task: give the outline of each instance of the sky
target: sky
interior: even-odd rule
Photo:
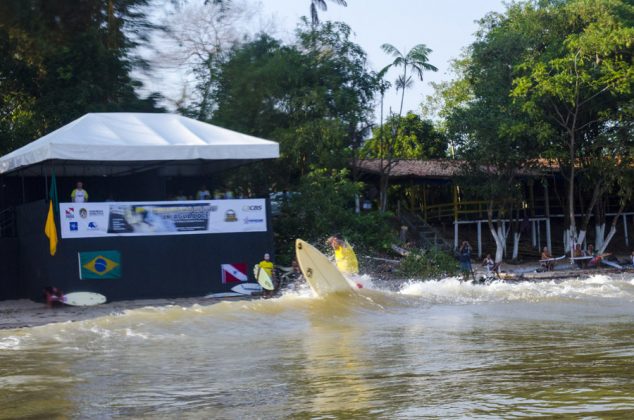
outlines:
[[[378,72],[394,60],[382,51],[380,46],[385,43],[391,44],[404,54],[417,44],[423,44],[432,49],[428,62],[437,67],[438,72],[425,72],[423,81],[416,79],[412,88],[406,90],[403,114],[410,110],[420,113],[420,105],[433,90],[429,83],[451,80],[450,65],[474,39],[473,35],[478,28],[477,21],[491,11],[502,12],[506,9],[502,0],[347,0],[347,7],[341,6],[330,0],[326,0],[329,9],[319,12],[320,20],[343,21],[352,28],[352,41],[360,45],[367,54],[370,69]],[[231,27],[237,32],[245,31],[251,33],[263,30],[277,38],[289,42],[294,41],[294,33],[301,16],[309,16],[311,0],[234,0],[245,5],[256,18],[242,23],[245,27]],[[185,91],[191,91],[194,83],[191,72],[186,71],[187,66],[179,65],[170,69],[169,61],[159,57],[152,66],[159,69],[153,77],[141,75],[146,84],[144,89],[148,92],[157,90],[173,101]],[[400,106],[400,93],[393,88],[385,96],[384,116],[388,114],[390,107],[397,114]],[[400,71],[393,68],[386,77],[393,84]],[[162,40],[158,45],[160,50],[170,51],[169,41]],[[375,116],[378,120],[380,108],[377,103]],[[195,0],[189,4],[200,5],[200,0]],[[166,10],[162,10],[166,17],[171,14]]]
[[[434,92],[428,82],[439,82],[452,79],[449,73],[451,61],[460,56],[462,50],[474,41],[473,35],[478,28],[477,21],[491,11],[502,12],[506,9],[502,0],[347,0],[347,7],[341,6],[332,1],[326,0],[328,9],[319,13],[321,21],[329,20],[346,22],[353,31],[353,40],[367,52],[370,66],[373,70],[379,71],[394,60],[382,51],[380,46],[385,43],[390,43],[404,54],[414,46],[421,43],[432,49],[429,59],[430,63],[438,68],[438,72],[425,72],[423,82],[416,80],[414,86],[405,93],[404,113],[409,110],[418,111],[426,95],[430,95]],[[310,16],[310,0],[262,0],[262,7],[265,14],[273,17],[282,38],[286,30],[289,39],[301,16]],[[385,112],[390,107],[397,113],[400,102],[400,95],[393,89],[386,95]],[[396,70],[391,70],[386,78],[393,83],[398,74]]]

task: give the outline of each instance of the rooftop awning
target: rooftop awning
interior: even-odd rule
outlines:
[[[0,174],[42,175],[48,166],[53,166],[58,175],[120,175],[151,168],[160,168],[175,173],[207,171],[239,165],[249,160],[271,159],[279,157],[279,143],[243,134],[174,114],[128,113],[90,113],[0,158]]]

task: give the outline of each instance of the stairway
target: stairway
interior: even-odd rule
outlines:
[[[453,248],[452,244],[442,235],[438,229],[430,225],[417,215],[401,211],[400,217],[401,223],[408,227],[410,235],[417,238],[417,245],[422,248],[427,249],[436,248],[445,251],[451,252]]]

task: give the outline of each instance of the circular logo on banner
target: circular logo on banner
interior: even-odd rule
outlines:
[[[234,210],[230,209],[225,212],[225,221],[228,222],[235,222],[238,220],[236,214]]]

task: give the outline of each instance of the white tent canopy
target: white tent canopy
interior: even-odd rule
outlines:
[[[157,167],[182,165],[187,161],[195,161],[199,165],[210,164],[203,161],[240,161],[279,158],[279,143],[246,135],[174,114],[128,113],[90,113],[35,141],[0,158],[0,175],[19,170],[24,175],[39,175],[42,171],[43,163],[51,161],[50,165],[66,174],[111,175],[129,171],[134,167],[153,165]],[[238,163],[224,162],[231,166]]]

